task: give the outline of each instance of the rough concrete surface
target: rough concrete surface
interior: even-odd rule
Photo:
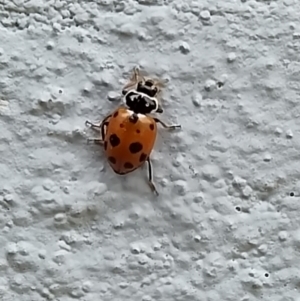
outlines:
[[[0,301],[76,300],[89,301],[131,300],[142,301],[164,300],[237,301],[269,300],[276,301],[300,301],[300,285],[299,151],[300,31],[300,2],[295,0],[275,1],[228,0],[224,1],[153,0],[143,1],[0,0],[0,151],[0,202],[1,208]],[[85,120],[98,121],[118,106],[118,101],[109,101],[108,96],[119,92],[136,64],[149,74],[170,79],[163,95],[163,121],[182,123],[182,130],[171,133],[161,128],[152,156],[155,181],[160,195],[156,199],[147,185],[145,167],[123,177],[113,173],[98,145],[87,145],[86,139],[95,134],[85,126]]]

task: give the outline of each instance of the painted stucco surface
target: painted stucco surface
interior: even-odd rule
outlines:
[[[44,1],[0,0],[0,279],[0,300],[5,301],[73,300],[192,301],[256,301],[300,301],[300,252],[299,183],[300,161],[299,116],[300,66],[299,59],[300,37],[300,2],[291,0],[279,1],[146,1],[90,1],[58,0]],[[170,79],[163,95],[163,121],[182,124],[182,131],[171,132],[161,129],[152,156],[155,182],[160,194],[157,199],[146,184],[147,169],[143,168],[125,177],[115,175],[107,163],[100,147],[86,144],[86,139],[96,135],[85,126],[85,120],[98,121],[118,106],[118,100],[110,101],[119,92],[136,64],[149,74]]]

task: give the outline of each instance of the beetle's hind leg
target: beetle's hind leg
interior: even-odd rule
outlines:
[[[88,138],[87,140],[87,144],[93,143],[98,145],[102,145],[104,144],[104,140],[103,140],[100,138]]]
[[[101,136],[103,141],[104,141],[106,134],[107,127],[109,123],[109,121],[107,121],[101,124]]]
[[[149,157],[148,157],[146,161],[147,161],[148,167],[148,183],[153,193],[157,196],[160,194],[158,192],[153,181],[153,170],[151,161]]]

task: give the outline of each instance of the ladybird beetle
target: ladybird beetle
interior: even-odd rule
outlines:
[[[169,125],[157,118],[149,116],[150,113],[162,113],[163,110],[159,104],[158,100],[155,96],[158,94],[159,90],[155,81],[151,79],[140,80],[133,89],[126,90],[122,89],[124,105],[119,107],[110,114],[106,116],[100,124],[96,124],[86,121],[86,125],[89,125],[91,128],[100,130],[101,138],[89,138],[88,141],[103,145],[109,164],[115,173],[120,175],[124,175],[132,172],[147,162],[148,168],[148,182],[152,191],[158,196],[158,192],[153,181],[153,170],[150,155],[155,143],[157,134],[157,122],[167,129],[174,129],[181,128],[181,125]]]

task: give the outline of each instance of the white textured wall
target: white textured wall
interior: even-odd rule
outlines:
[[[0,229],[0,301],[74,300],[195,301],[256,301],[300,301],[299,252],[300,248],[299,157],[300,23],[300,2],[295,0],[275,1],[208,1],[142,1],[0,0]],[[147,173],[145,168],[124,177],[115,175],[106,162],[101,149],[86,143],[86,138],[94,135],[84,125],[86,120],[98,121],[119,104],[106,100],[110,91],[119,92],[134,65],[139,65],[150,74],[169,78],[170,82],[164,94],[164,121],[182,123],[182,130],[174,133],[161,130],[152,156],[156,183],[160,196],[156,200],[145,181]]]

